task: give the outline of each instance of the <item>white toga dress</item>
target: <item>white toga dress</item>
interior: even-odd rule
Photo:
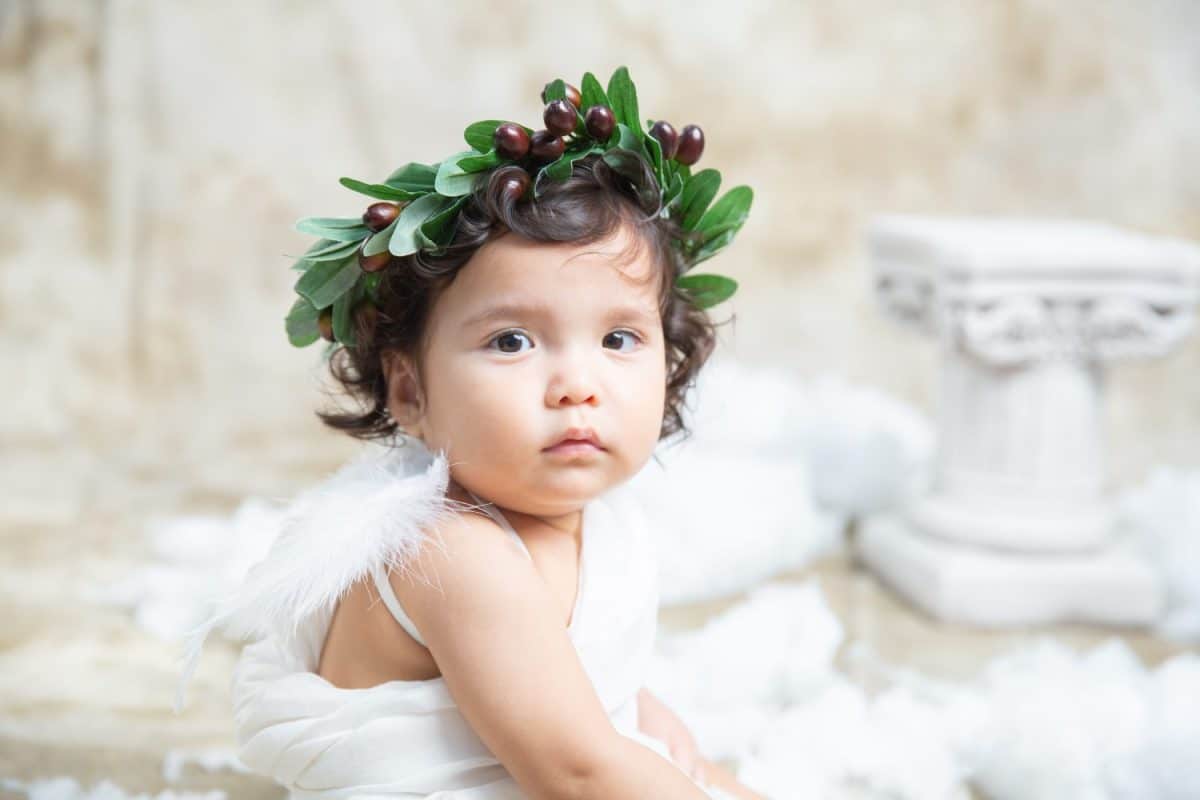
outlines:
[[[424,642],[386,581],[387,570],[400,568],[418,530],[439,512],[429,503],[433,488],[445,493],[446,461],[415,446],[353,463],[317,490],[302,496],[272,551],[249,574],[246,587],[207,623],[193,641],[193,663],[208,631],[217,626],[257,641],[246,646],[235,668],[232,689],[239,758],[255,772],[270,776],[290,790],[293,800],[321,798],[499,800],[527,797],[461,716],[443,678],[389,681],[366,689],[341,689],[321,678],[315,671],[342,584],[368,575],[391,614],[418,641]],[[654,645],[657,610],[657,574],[653,546],[637,501],[617,490],[592,501],[584,508],[578,592],[567,632],[616,730],[671,759],[665,744],[637,730],[638,695]],[[334,512],[365,517],[341,522],[371,528],[371,520],[389,519],[377,542],[348,555],[360,538],[326,541]],[[529,554],[520,538],[493,505],[483,507]],[[423,523],[397,530],[396,513],[416,511],[408,516]],[[254,619],[257,604],[272,604],[269,619]],[[288,605],[277,601],[281,594],[307,613],[288,613]],[[397,481],[410,481],[403,496],[396,493]],[[729,797],[717,788],[703,787],[713,797]]]

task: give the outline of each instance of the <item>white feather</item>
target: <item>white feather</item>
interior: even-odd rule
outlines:
[[[195,671],[207,635],[218,628],[234,639],[255,640],[274,634],[286,640],[296,636],[303,622],[313,614],[331,609],[355,583],[377,566],[400,572],[408,571],[408,560],[425,540],[440,544],[429,534],[459,505],[445,497],[449,471],[445,453],[432,454],[419,440],[411,439],[397,447],[366,450],[325,481],[296,496],[283,515],[279,531],[266,556],[249,570],[242,584],[228,597],[215,599],[207,620],[186,634],[182,674],[174,705],[177,714],[184,707],[186,687]]]

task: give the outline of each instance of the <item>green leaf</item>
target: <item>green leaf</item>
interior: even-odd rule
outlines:
[[[303,271],[309,268],[312,262],[342,258],[351,252],[358,246],[357,242],[343,242],[326,239],[321,239],[307,251],[296,263],[293,268]]]
[[[496,152],[494,148],[481,155],[468,156],[459,160],[458,165],[459,169],[466,173],[474,173],[483,171],[499,165],[504,160]]]
[[[418,227],[413,235],[415,244],[418,250],[428,252],[437,253],[442,251],[443,247],[425,233],[422,228]]]
[[[417,199],[404,208],[396,222],[389,244],[389,251],[396,256],[410,255],[419,249],[420,244],[416,239],[415,233],[428,219],[442,210],[449,199],[438,194],[430,194]]]
[[[464,132],[464,140],[478,153],[485,153],[493,148],[494,143],[493,139],[496,128],[507,121],[503,120],[486,120],[471,124]],[[531,137],[534,131],[527,127],[521,126]]]
[[[585,72],[581,84],[581,110],[585,112],[594,105],[611,106],[608,97],[598,80],[591,72]]]
[[[653,168],[657,179],[661,187],[665,187],[666,181],[663,172],[663,156],[661,144],[654,136],[646,136],[643,141],[649,154],[648,160]]]
[[[293,263],[292,269],[303,272],[312,265],[305,258],[330,246],[345,246],[345,243],[338,242],[334,240],[322,238],[309,247],[305,254]]]
[[[690,296],[694,304],[702,309],[716,305],[732,296],[736,291],[738,284],[734,280],[724,276],[709,274],[697,274],[678,277],[674,284]]]
[[[332,321],[335,340],[350,348],[357,344],[353,315],[353,311],[361,293],[361,275],[360,280],[354,284],[352,288],[344,293],[334,302],[333,307]]]
[[[719,228],[723,230],[729,230],[728,225],[733,222],[739,228],[747,217],[753,198],[753,193],[750,187],[742,185],[734,188],[725,193],[714,205],[705,212],[697,224],[695,229],[705,232],[714,231]]]
[[[664,193],[664,205],[673,204],[681,194],[685,184],[682,176],[677,171],[673,171],[668,180],[668,185]],[[678,214],[678,210],[673,210],[672,214]]]
[[[659,187],[652,185],[646,185],[643,169],[645,158],[639,152],[623,148],[615,148],[606,151],[602,157],[605,162],[616,172],[631,181],[637,190],[642,203],[648,207],[657,206],[661,199]]]
[[[641,122],[635,85],[631,79],[626,67],[622,66],[615,71],[609,81],[607,92],[611,107],[618,122],[623,123],[633,132],[639,142],[645,137]]]
[[[370,256],[378,254],[388,250],[389,242],[399,218],[399,214],[389,225],[380,231],[372,235],[365,243],[362,251],[364,256]]]
[[[448,245],[453,234],[454,222],[463,206],[467,203],[469,198],[465,197],[460,197],[448,204],[444,209],[433,214],[426,219],[418,229],[419,234],[425,237],[432,245],[440,248]]]
[[[686,230],[694,230],[719,190],[721,179],[719,171],[712,169],[705,169],[695,174],[684,186],[679,200],[681,225]]]
[[[361,240],[370,233],[369,229],[363,224],[361,218],[321,218],[311,217],[301,219],[295,223],[295,229],[300,232],[321,237],[325,239],[346,242]]]
[[[381,200],[405,202],[418,196],[423,192],[418,192],[402,190],[386,184],[371,184],[345,177],[341,177],[338,182],[345,187],[364,195]]]
[[[592,155],[596,152],[604,152],[604,148],[586,148],[576,152],[566,152],[540,169],[539,175],[545,173],[546,177],[558,181],[570,178],[571,174],[571,169],[575,167],[575,162],[586,156]]]
[[[731,220],[712,227],[696,231],[702,235],[702,243],[707,243],[724,234],[730,232],[737,233],[744,223],[744,219],[740,220]]]
[[[295,302],[285,319],[285,327],[290,343],[297,347],[305,347],[315,341],[321,336],[317,322],[320,312],[307,299],[300,297]]]
[[[411,162],[393,171],[385,181],[385,184],[396,189],[416,193],[428,193],[434,191],[434,183],[437,170],[436,166],[431,166],[415,162]]]
[[[562,78],[551,81],[545,88],[544,93],[544,104],[548,104],[554,100],[567,99],[566,84]]]
[[[303,297],[310,301],[313,306],[320,310],[328,307],[347,290],[354,285],[361,271],[354,254],[341,261],[326,261],[318,262],[301,276],[295,286],[295,291]]]
[[[736,228],[725,231],[711,240],[704,243],[704,244],[689,261],[688,269],[714,256],[732,242],[738,231]]]
[[[455,154],[441,163],[435,181],[435,188],[438,194],[448,197],[455,197],[469,194],[473,189],[476,175],[465,171],[459,167],[458,162],[463,159],[480,155],[472,150]]]
[[[307,217],[297,222],[297,226],[301,223],[310,223],[322,227],[339,229],[346,228],[351,228],[363,225],[362,217],[333,218]]]
[[[631,128],[623,123],[618,123],[616,131],[617,142],[614,146],[633,151],[639,151],[641,142]]]

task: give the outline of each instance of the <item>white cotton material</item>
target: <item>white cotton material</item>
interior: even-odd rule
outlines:
[[[202,598],[225,596],[239,585],[249,569],[263,558],[281,528],[285,510],[272,501],[250,496],[244,500],[231,516],[191,515],[155,521],[148,525],[147,543],[155,561],[141,567],[121,580],[85,587],[84,594],[91,602],[128,608],[137,626],[163,641],[177,641],[204,621],[213,609]]]
[[[810,498],[808,468],[802,457],[775,457],[698,441],[688,442],[662,454],[662,464],[652,460],[628,485],[642,500],[650,518],[660,564],[663,606],[673,606],[735,594],[786,571],[794,570],[843,546],[844,517],[814,508]]]
[[[1181,471],[1158,466],[1143,484],[1123,492],[1117,502],[1122,527],[1131,533],[1130,541],[1157,569],[1166,587],[1167,609],[1155,626],[1158,634],[1175,641],[1200,643],[1200,471]]]
[[[680,449],[684,450],[696,443],[700,449],[741,454],[748,460],[795,474],[796,470],[788,461],[801,461],[806,469],[803,480],[809,487],[802,498],[789,497],[789,506],[802,514],[792,529],[803,537],[805,506],[815,501],[820,508],[844,518],[877,513],[900,504],[929,486],[935,449],[934,425],[927,417],[906,404],[873,387],[852,384],[838,374],[823,374],[802,381],[794,370],[773,366],[749,366],[715,356],[698,378],[686,418],[695,435]],[[764,492],[751,495],[751,499],[769,497]],[[742,495],[735,495],[743,502],[734,505],[748,505]]]
[[[232,747],[211,747],[196,750],[171,748],[164,754],[162,771],[163,779],[170,783],[176,783],[182,779],[185,767],[190,764],[195,764],[208,773],[230,771],[240,773],[251,772],[236,756]]]
[[[700,375],[684,415],[692,434],[682,441],[668,440],[657,449],[655,456],[629,483],[650,515],[660,562],[663,605],[672,606],[735,594],[784,572],[795,570],[843,546],[846,516],[841,510],[821,508],[814,502],[813,477],[804,432],[815,423],[809,389],[786,371],[770,367],[750,368],[716,357]]]
[[[818,694],[791,706],[773,719],[742,764],[738,777],[771,797],[884,797],[908,800],[967,800],[970,795],[963,781],[963,768],[955,762],[946,721],[940,709],[919,701],[906,689],[890,689],[873,700],[862,689],[839,675]],[[848,793],[848,788],[857,786],[858,792]]]
[[[873,697],[839,671],[832,660],[843,642],[842,627],[829,610],[815,580],[804,584],[771,584],[691,632],[661,635],[648,686],[684,719],[708,757],[738,762],[737,778],[767,796],[841,798],[888,797],[897,800],[966,800],[971,785],[995,800],[1033,800],[1068,797],[1090,800],[1177,800],[1200,797],[1200,655],[1178,655],[1153,670],[1146,669],[1123,641],[1114,638],[1083,654],[1047,636],[995,658],[972,681],[946,681],[882,663],[860,642],[852,643],[846,657],[857,671],[874,671],[871,682],[886,686]]]
[[[24,794],[29,800],[226,800],[227,796],[225,792],[217,790],[205,792],[181,792],[166,790],[153,795],[146,793],[128,793],[117,785],[104,779],[89,789],[83,788],[74,778],[59,777],[25,782],[9,779],[0,779],[0,789]]]
[[[988,717],[972,739],[962,741],[957,748],[981,789],[998,800],[1048,800],[1067,796],[1087,800],[1182,799],[1200,796],[1200,691],[1200,659],[1191,654],[1175,657],[1150,674],[1123,642],[1114,638],[1082,655],[1048,638],[991,662],[977,685],[987,703]]]
[[[830,610],[816,581],[810,580],[800,584],[769,584],[752,591],[746,600],[716,616],[696,631],[662,636],[647,686],[680,715],[693,733],[706,757],[721,760],[741,760],[783,707],[820,691],[835,676],[832,661],[844,637],[842,624]]]

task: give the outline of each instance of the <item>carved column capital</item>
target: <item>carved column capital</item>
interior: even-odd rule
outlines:
[[[1071,359],[1079,362],[1151,357],[1165,354],[1192,329],[1192,310],[1181,302],[1156,303],[1134,296],[1087,298],[1048,297],[1031,294],[1020,294],[987,301],[952,301],[945,316],[949,336],[967,353],[995,366],[1015,366],[1048,359]]]

